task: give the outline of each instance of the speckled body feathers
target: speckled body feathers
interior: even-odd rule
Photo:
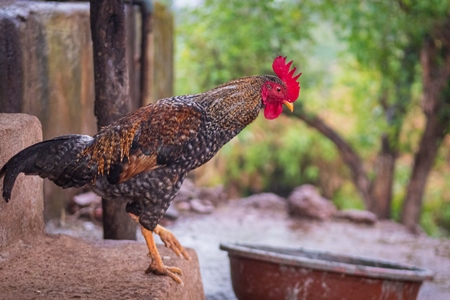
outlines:
[[[5,175],[4,194],[5,200],[9,200],[15,179],[20,172],[48,178],[64,188],[87,185],[98,194],[111,201],[127,201],[127,211],[139,216],[140,223],[147,229],[152,231],[164,214],[189,171],[198,167],[212,158],[220,148],[256,118],[262,107],[261,96],[261,87],[267,80],[282,84],[279,78],[272,76],[256,76],[234,80],[204,93],[163,99],[153,104],[143,107],[106,127],[93,137],[82,135],[68,135],[34,145],[18,153],[0,170],[0,178]]]

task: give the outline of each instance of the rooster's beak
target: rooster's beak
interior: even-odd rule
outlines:
[[[283,100],[283,104],[285,104],[290,111],[293,112],[294,108],[294,107],[293,103],[286,101],[288,100]]]

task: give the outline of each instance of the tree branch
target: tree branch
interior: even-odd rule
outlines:
[[[322,120],[319,116],[308,113],[301,109],[296,111],[294,116],[302,120],[309,126],[317,130],[335,144],[341,155],[344,161],[351,171],[352,176],[352,180],[356,188],[362,197],[367,210],[370,209],[373,205],[370,193],[370,182],[364,169],[362,161],[358,154],[353,149],[339,134]]]

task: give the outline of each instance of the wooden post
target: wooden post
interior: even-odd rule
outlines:
[[[129,112],[130,107],[129,94],[129,85],[128,68],[126,58],[126,38],[124,5],[123,0],[90,0],[90,11],[91,31],[93,43],[95,90],[95,114],[97,118],[98,129],[99,129],[117,120]],[[136,239],[136,224],[128,215],[125,211],[125,204],[104,199],[102,199],[104,236],[105,239]]]

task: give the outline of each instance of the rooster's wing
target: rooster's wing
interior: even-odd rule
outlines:
[[[154,104],[144,107],[101,130],[95,137],[95,142],[84,151],[84,155],[89,154],[98,167],[98,174],[107,174],[108,181],[112,184],[121,183],[143,172],[147,172],[173,163],[182,156],[188,143],[196,138],[201,125],[204,120],[204,114],[202,109],[196,105],[183,102],[161,101]]]

